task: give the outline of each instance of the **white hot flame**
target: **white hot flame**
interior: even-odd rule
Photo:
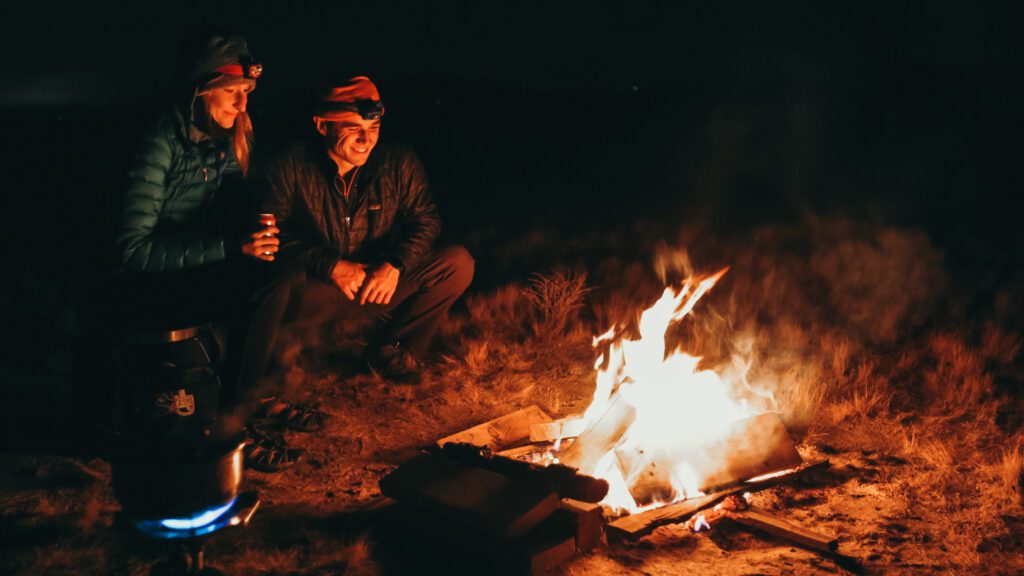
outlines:
[[[732,423],[754,414],[744,403],[734,400],[731,393],[733,387],[713,371],[697,368],[701,359],[679,351],[666,355],[665,335],[671,324],[680,321],[692,311],[697,302],[729,269],[724,269],[713,275],[699,280],[687,280],[677,292],[667,287],[659,299],[639,316],[639,340],[629,340],[622,337],[623,329],[616,327],[593,339],[595,347],[608,346],[595,362],[596,386],[594,398],[583,417],[587,423],[593,422],[603,414],[616,394],[636,409],[636,418],[616,446],[599,460],[592,475],[608,480],[610,492],[602,503],[611,508],[635,513],[660,505],[699,495],[700,467],[701,447],[724,434]],[[658,481],[668,485],[671,497],[666,499],[666,490],[659,483],[651,496],[638,504],[636,495],[638,483],[654,474],[649,470],[658,470]],[[616,457],[616,452],[642,456],[629,459],[628,467]]]

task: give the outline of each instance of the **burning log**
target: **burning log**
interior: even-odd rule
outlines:
[[[551,442],[566,438],[573,438],[578,436],[585,430],[585,420],[578,414],[546,423],[532,424],[530,431],[530,442]]]
[[[438,440],[437,445],[441,447],[450,442],[470,444],[487,447],[493,450],[499,450],[525,440],[530,437],[530,431],[533,424],[549,422],[553,419],[535,404],[522,409]]]
[[[757,491],[783,482],[792,480],[802,475],[830,465],[826,459],[804,464],[790,472],[742,484],[710,495],[693,498],[647,511],[622,517],[608,523],[607,527],[610,534],[629,539],[637,539],[649,533],[661,525],[684,521],[697,512],[711,506],[728,496],[745,491]]]
[[[592,503],[600,502],[608,493],[609,485],[607,481],[577,473],[575,469],[563,465],[555,464],[543,466],[492,454],[489,450],[466,444],[448,443],[441,450],[442,455],[451,459],[513,478],[520,479],[535,483],[563,498],[570,498]]]
[[[559,456],[559,462],[574,467],[586,474],[594,473],[597,463],[604,455],[613,450],[636,418],[636,409],[618,393],[602,415],[588,426],[568,449]]]
[[[703,462],[703,466],[696,470],[702,491],[708,493],[718,488],[767,474],[798,467],[803,461],[777,413],[768,412],[733,423],[727,435],[703,448],[701,452],[712,457],[687,459],[688,462]]]
[[[683,478],[677,478],[677,465],[684,464],[693,475],[691,488],[708,494],[720,487],[729,486],[747,479],[799,466],[802,460],[778,415],[774,413],[765,413],[732,423],[726,434],[695,449],[683,451],[632,449],[615,451],[617,463],[637,505],[644,506],[657,502],[670,502],[686,495],[683,491]]]
[[[411,507],[446,518],[499,538],[513,539],[523,535],[554,513],[560,506],[557,495],[531,482],[522,482],[495,472],[470,466],[432,454],[421,454],[394,470],[379,483],[383,494]]]
[[[672,479],[673,459],[665,450],[659,450],[653,453],[642,449],[636,450],[616,450],[615,454],[617,463],[629,488],[630,493],[638,506],[645,506],[657,502],[670,502],[675,499],[676,491]]]

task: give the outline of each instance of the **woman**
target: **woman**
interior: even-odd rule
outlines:
[[[197,44],[178,80],[182,91],[157,117],[135,154],[123,203],[121,224],[116,243],[122,272],[116,293],[125,323],[134,328],[174,329],[226,318],[230,322],[227,365],[222,376],[231,407],[220,420],[248,422],[253,415],[304,430],[318,429],[322,423],[318,412],[277,401],[276,395],[260,389],[273,343],[272,333],[263,327],[267,304],[258,299],[259,288],[269,281],[267,268],[259,261],[272,261],[278,249],[277,228],[271,224],[239,235],[237,222],[238,202],[231,197],[248,171],[253,130],[246,112],[248,97],[263,69],[253,59],[242,37],[211,35]],[[275,472],[294,463],[301,451],[288,450],[282,441],[255,432],[250,428],[250,441],[245,453],[250,467]]]

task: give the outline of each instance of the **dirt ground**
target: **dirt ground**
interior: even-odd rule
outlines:
[[[635,543],[614,543],[558,566],[556,574],[1024,574],[1024,511],[1021,498],[1022,466],[1020,336],[988,314],[960,320],[955,331],[928,319],[933,309],[917,309],[926,298],[899,295],[936,285],[929,271],[901,265],[903,284],[882,291],[853,279],[822,286],[836,262],[883,267],[897,254],[921,267],[921,241],[915,234],[882,231],[860,245],[847,235],[812,254],[786,259],[780,249],[723,251],[734,265],[731,276],[697,307],[691,328],[673,336],[688,349],[700,350],[710,363],[743,351],[750,363],[750,379],[773,391],[785,421],[804,458],[827,458],[832,466],[807,478],[754,494],[753,503],[817,530],[839,536],[841,557],[828,557],[724,522],[698,535],[677,524],[665,526]],[[263,503],[246,529],[214,536],[207,548],[210,562],[234,574],[333,574],[490,573],[497,567],[474,560],[468,550],[439,552],[408,535],[385,534],[380,527],[389,503],[378,492],[379,479],[435,439],[534,403],[556,418],[585,409],[594,390],[592,335],[636,313],[656,290],[617,283],[579,282],[567,275],[553,274],[470,294],[441,330],[434,360],[418,386],[391,384],[354,367],[362,333],[332,327],[295,337],[283,352],[280,373],[293,397],[318,406],[330,416],[324,432],[308,435],[287,433],[290,441],[309,450],[302,464],[278,474],[247,473],[244,488],[258,490]],[[111,495],[109,466],[103,459],[8,453],[0,456],[0,574],[145,574],[164,553],[160,546],[140,541],[115,525],[118,506]],[[732,328],[717,341],[701,335],[721,331],[724,322]],[[782,233],[760,243],[793,242]],[[870,252],[890,242],[883,258]],[[931,300],[936,308],[950,301],[944,296]]]

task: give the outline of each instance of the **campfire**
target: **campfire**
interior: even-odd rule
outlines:
[[[770,486],[828,463],[803,461],[778,415],[773,396],[748,383],[744,370],[726,376],[701,366],[701,359],[682,350],[667,350],[666,336],[672,326],[688,317],[698,303],[727,272],[728,268],[704,277],[689,279],[676,288],[666,288],[658,301],[641,313],[636,326],[615,326],[594,339],[596,388],[593,399],[584,413],[555,420],[535,405],[439,440],[436,447],[399,468],[381,482],[381,491],[420,513],[444,517],[457,528],[486,532],[493,541],[524,544],[528,549],[518,549],[515,557],[528,559],[532,569],[603,543],[606,534],[620,538],[639,538],[663,523],[690,521],[693,530],[707,529],[721,516],[817,550],[835,551],[835,540],[747,506],[736,495]],[[695,517],[696,513],[725,500],[717,509]],[[535,543],[539,534],[556,536],[551,538]]]

